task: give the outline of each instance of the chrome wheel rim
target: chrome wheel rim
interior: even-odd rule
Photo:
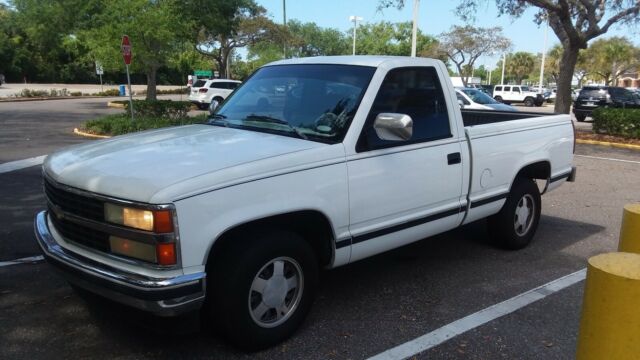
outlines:
[[[252,281],[248,302],[249,312],[254,322],[261,327],[270,328],[278,326],[288,320],[295,311],[299,303],[302,296],[304,283],[303,273],[299,264],[294,259],[287,257],[279,257],[270,261],[259,270]]]
[[[527,234],[532,225],[535,212],[535,204],[533,198],[530,194],[525,194],[518,202],[516,206],[514,218],[514,227],[515,231],[518,236],[523,236]]]

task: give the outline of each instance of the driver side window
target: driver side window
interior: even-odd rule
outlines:
[[[442,139],[452,136],[450,128],[447,106],[442,88],[435,67],[407,67],[394,69],[388,72],[377,94],[364,126],[356,147],[356,151],[360,152],[378,149],[405,145]],[[413,134],[410,140],[404,141],[395,141],[383,140],[378,137],[373,126],[375,119],[380,113],[396,113],[409,115],[413,121]]]

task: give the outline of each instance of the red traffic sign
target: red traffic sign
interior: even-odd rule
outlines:
[[[123,35],[121,45],[121,49],[123,58],[126,65],[130,65],[131,63],[132,53],[129,38],[127,35]]]

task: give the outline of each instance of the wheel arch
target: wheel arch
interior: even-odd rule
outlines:
[[[331,222],[325,214],[318,210],[308,209],[304,210],[300,210],[268,216],[248,221],[231,227],[223,231],[210,245],[204,258],[206,267],[209,263],[215,262],[216,257],[222,255],[228,247],[233,245],[238,238],[253,233],[261,231],[268,231],[272,229],[289,230],[297,233],[309,242],[317,256],[321,266],[327,266],[332,263],[335,255],[335,233]]]
[[[515,176],[512,180],[510,187],[510,192],[517,180],[523,178],[535,180],[536,179],[548,180],[551,175],[551,163],[547,160],[542,160],[530,163],[524,166],[517,172]]]

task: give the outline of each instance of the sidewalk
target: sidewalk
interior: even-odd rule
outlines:
[[[30,83],[26,84],[22,83],[4,83],[0,88],[0,98],[10,97],[20,93],[24,89],[49,91],[53,89],[58,90],[65,89],[69,92],[81,92],[85,94],[91,94],[100,92],[101,88],[99,84],[44,84]],[[182,86],[176,85],[158,85],[156,89],[161,90],[179,89]],[[147,85],[132,85],[132,91],[135,92],[146,90]],[[118,85],[103,85],[103,91],[111,89],[118,89]]]

